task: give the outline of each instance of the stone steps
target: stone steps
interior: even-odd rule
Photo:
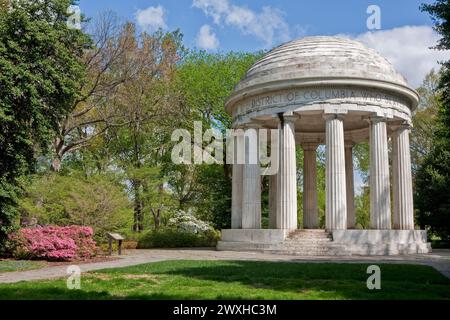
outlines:
[[[286,241],[327,241],[331,242],[332,241],[332,237],[330,233],[326,232],[323,230],[297,230],[292,232],[291,232],[287,238]]]
[[[350,254],[345,250],[345,246],[339,245],[335,245],[331,243],[327,245],[303,244],[287,243],[285,242],[277,244],[249,243],[237,242],[219,242],[218,247],[219,250],[254,251],[268,253],[292,255],[313,256],[343,255]]]
[[[349,255],[349,253],[344,245],[337,245],[333,243],[331,234],[322,230],[296,230],[289,234],[286,240],[276,243],[239,242],[228,241],[224,242],[223,241],[219,242],[218,247],[219,250],[231,250],[254,251],[269,253],[291,255],[314,256],[345,255]]]

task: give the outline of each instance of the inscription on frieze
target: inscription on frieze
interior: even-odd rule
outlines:
[[[249,101],[246,101],[245,105],[253,108],[268,107],[283,104],[304,103],[308,103],[324,101],[343,100],[353,100],[368,103],[384,103],[395,107],[404,106],[404,102],[392,95],[377,91],[373,91],[354,89],[300,89],[281,92],[260,96],[253,98]]]

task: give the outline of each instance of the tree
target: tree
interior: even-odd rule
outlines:
[[[134,49],[135,43],[134,28],[129,24],[121,23],[113,13],[107,12],[102,14],[92,23],[87,31],[92,36],[93,44],[91,48],[84,50],[82,60],[87,72],[86,81],[81,82],[77,89],[81,94],[69,107],[70,112],[60,119],[52,142],[52,158],[51,169],[56,172],[60,171],[63,158],[67,155],[87,146],[97,138],[102,136],[110,127],[123,125],[126,120],[121,117],[121,112],[115,109],[115,105],[110,102],[119,86],[134,77],[141,68],[144,61],[129,53]]]
[[[436,120],[440,104],[440,95],[439,84],[440,74],[431,69],[422,84],[417,90],[421,98],[420,103],[412,118],[413,124],[411,135],[411,152],[413,176],[415,177],[417,171],[423,163],[424,159],[430,152],[433,146],[433,137],[436,127]]]
[[[39,148],[45,150],[52,131],[69,110],[69,106],[79,98],[78,88],[84,79],[85,70],[81,61],[82,53],[91,43],[88,37],[79,30],[69,28],[67,24],[67,8],[74,2],[69,0],[58,0],[36,1],[14,0],[0,10],[0,163],[0,249],[17,216],[16,203],[19,190],[17,178],[34,170],[35,154]]]
[[[163,161],[170,157],[169,147],[171,131],[181,123],[183,108],[179,101],[179,93],[174,83],[176,68],[183,54],[182,36],[179,31],[165,33],[158,31],[151,35],[144,33],[133,39],[133,44],[127,53],[139,62],[139,67],[133,77],[119,86],[114,96],[110,101],[117,110],[121,110],[121,116],[127,124],[109,130],[109,147],[114,158],[115,164],[126,174],[131,196],[134,202],[134,222],[133,230],[139,232],[143,230],[144,222],[144,210],[149,209],[143,195],[151,191],[145,189],[148,184],[135,173],[145,168],[160,167]],[[135,34],[133,24],[127,24],[131,34]]]
[[[225,54],[209,54],[203,51],[192,51],[184,58],[177,75],[177,81],[182,93],[183,103],[189,112],[183,124],[184,128],[192,130],[194,121],[200,121],[204,129],[215,128],[223,133],[232,126],[231,118],[224,109],[225,102],[233,90],[235,86],[248,70],[263,53],[238,53],[232,52]],[[172,175],[172,184],[177,186],[179,190],[185,191],[183,201],[194,205],[199,210],[194,210],[203,218],[214,222],[216,228],[228,228],[231,220],[231,173],[230,166],[225,164],[200,165],[186,171],[190,174]]]
[[[36,219],[38,224],[46,225],[51,224],[64,226],[73,224],[92,227],[97,239],[104,238],[106,232],[122,230],[131,225],[131,204],[125,193],[122,185],[105,175],[93,175],[86,178],[82,172],[75,171],[66,176],[55,173],[32,179],[26,179],[25,196],[21,198],[20,203],[21,219],[29,221]]]
[[[439,99],[441,103],[438,111],[436,131],[433,134],[433,142],[431,151],[426,157],[417,175],[416,182],[416,203],[419,214],[418,219],[422,228],[428,226],[431,232],[443,240],[450,240],[450,199],[448,196],[448,190],[450,190],[450,60],[443,64],[441,78],[439,82],[440,95]],[[439,0],[432,4],[423,5],[421,8],[432,16],[435,26],[435,30],[442,36],[436,48],[442,50],[446,50],[450,49],[450,0]]]

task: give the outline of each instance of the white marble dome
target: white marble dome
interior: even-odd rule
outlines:
[[[407,99],[410,110],[415,110],[419,99],[417,92],[410,88],[405,78],[399,74],[388,60],[374,50],[357,41],[345,38],[329,36],[313,36],[291,41],[274,48],[266,54],[251,67],[243,78],[238,84],[226,104],[226,109],[231,113],[235,104],[244,98],[276,90],[305,87],[356,86],[363,88],[379,89]]]
[[[390,82],[404,86],[408,86],[404,77],[397,72],[389,61],[374,50],[357,41],[344,38],[325,36],[314,36],[288,42],[273,49],[251,67],[242,81],[238,84],[238,90],[257,84],[278,79],[310,79],[319,78],[323,79],[350,78]]]

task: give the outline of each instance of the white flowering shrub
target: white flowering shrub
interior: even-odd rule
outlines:
[[[217,242],[220,238],[220,232],[216,230],[208,223],[196,218],[191,212],[178,211],[173,218],[170,218],[166,226],[155,230],[150,230],[140,236],[137,247],[140,248],[170,248],[193,247],[212,247],[216,246]]]
[[[196,218],[191,212],[187,212],[180,210],[175,215],[173,218],[169,219],[167,227],[174,228],[178,230],[196,234],[203,233],[214,230],[210,224],[206,222]]]

